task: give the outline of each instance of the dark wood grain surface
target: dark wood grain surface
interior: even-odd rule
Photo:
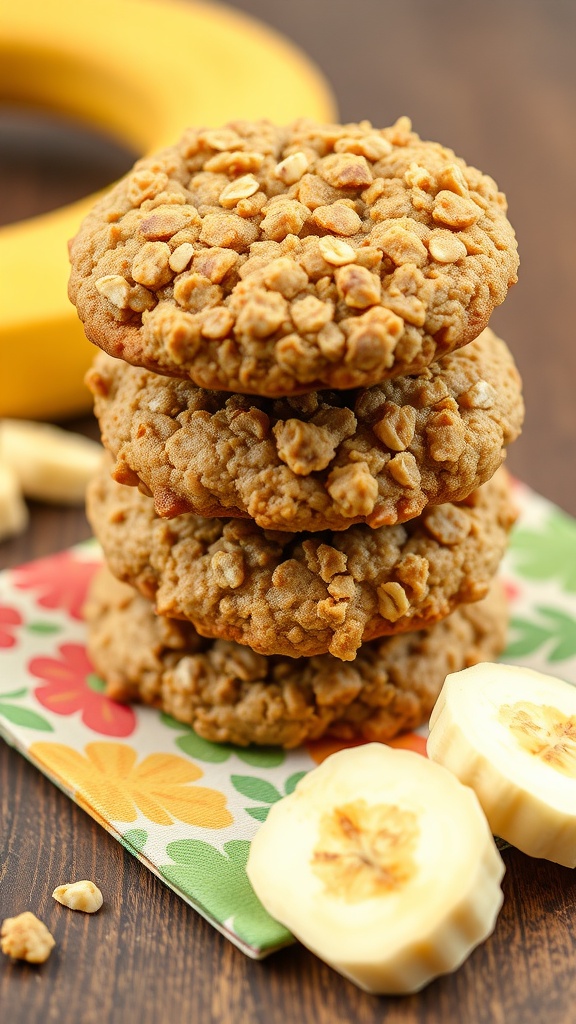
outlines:
[[[437,981],[416,997],[386,1000],[365,995],[297,945],[257,964],[244,957],[14,751],[0,743],[0,917],[32,906],[53,930],[58,944],[52,958],[41,969],[0,959],[0,1021],[15,1024],[143,1024],[225,1022],[229,1024],[356,1024],[445,1024],[567,1024],[576,1020],[576,874],[507,850],[504,906],[493,937],[454,975]],[[575,515],[576,349],[572,320],[575,289],[576,159],[576,5],[570,0],[456,2],[452,0],[293,0],[286,4],[241,0],[234,5],[280,28],[311,54],[333,82],[343,119],[368,118],[380,126],[407,112],[422,136],[439,139],[495,177],[507,194],[521,252],[520,282],[494,317],[494,325],[511,345],[523,375],[528,412],[524,433],[509,455],[509,467],[530,484]],[[93,137],[0,114],[0,213],[5,221],[53,207],[112,179],[131,164],[132,155]],[[89,535],[83,512],[34,505],[27,534],[0,547],[0,566],[5,567],[61,549]],[[95,918],[59,913],[49,894],[64,877],[97,878],[105,894],[105,907]],[[94,434],[94,422],[87,418],[74,426]]]

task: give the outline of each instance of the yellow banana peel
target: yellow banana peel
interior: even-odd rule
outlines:
[[[0,95],[6,100],[68,115],[106,132],[145,155],[175,142],[188,124],[219,125],[234,117],[269,118],[281,124],[303,115],[322,121],[336,117],[332,95],[322,76],[294,45],[252,19],[221,5],[152,0],[31,0],[5,6],[0,44]],[[68,263],[67,244],[95,199],[94,195],[54,212],[0,228],[0,416],[57,418],[87,410],[91,400],[81,381],[94,353],[67,298]]]

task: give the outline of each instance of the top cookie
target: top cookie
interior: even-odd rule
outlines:
[[[515,280],[518,262],[514,233],[506,217],[506,201],[494,182],[438,144],[420,140],[404,117],[393,126],[378,131],[369,124],[319,125],[303,120],[281,128],[266,122],[236,122],[217,130],[189,130],[177,145],[141,162],[93,207],[70,246],[72,269],[69,290],[89,339],[113,355],[165,375],[189,378],[200,387],[274,397],[327,388],[343,389],[370,385],[389,377],[412,374],[479,335]]]

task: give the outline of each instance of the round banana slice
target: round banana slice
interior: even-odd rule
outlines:
[[[446,770],[415,753],[374,743],[336,752],[299,782],[293,794],[273,805],[267,819],[252,842],[247,865],[248,876],[257,895],[267,910],[317,955],[368,992],[394,994],[416,992],[438,975],[454,970],[492,932],[502,902],[501,881],[505,869],[475,795]]]
[[[103,455],[103,448],[96,442],[82,435],[48,424],[22,420],[2,419],[0,423],[0,458],[14,473],[25,496],[37,500],[72,505],[80,505],[84,503],[87,484],[94,475]]]
[[[17,476],[9,464],[4,462],[0,456],[0,541],[18,534],[24,531],[28,523],[28,513]]]
[[[527,854],[571,867],[576,866],[576,687],[559,679],[520,667],[485,663],[448,676],[432,713],[427,748],[429,757],[446,767],[476,792],[493,832]]]

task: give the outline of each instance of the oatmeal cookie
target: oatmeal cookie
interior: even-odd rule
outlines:
[[[389,128],[375,129],[368,123],[320,126],[304,119],[282,128],[267,122],[234,122],[221,129],[189,129],[176,146],[141,161],[92,209],[69,248],[72,268],[69,291],[89,339],[114,356],[165,375],[188,378],[203,388],[277,397],[328,388],[345,389],[368,386],[389,377],[414,373],[479,335],[515,280],[518,263],[515,235],[506,217],[506,200],[493,181],[437,143],[420,141],[405,117]]]
[[[169,518],[189,511],[202,516],[250,517],[264,529],[295,531],[341,530],[363,521],[374,527],[405,521],[420,514],[427,505],[461,500],[492,476],[504,457],[504,447],[518,436],[524,414],[519,377],[507,347],[487,328],[479,338],[413,377],[399,378],[353,392],[317,392],[284,400],[258,399],[212,392],[99,355],[86,379],[93,392],[104,443],[117,459],[112,474],[119,483],[137,485],[154,498],[157,514]]]
[[[478,662],[495,658],[505,646],[507,606],[499,583],[493,583],[488,596],[475,605],[464,606],[430,629],[374,641],[361,646],[354,664],[344,665],[329,654],[303,659],[265,657],[230,641],[202,639],[190,623],[156,616],[150,603],[104,570],[94,580],[86,608],[89,653],[97,672],[106,681],[108,695],[117,700],[139,700],[153,705],[190,726],[204,739],[241,745],[255,744],[278,745],[290,748],[327,734],[346,739],[388,740],[402,730],[415,728],[427,719],[446,675]]]
[[[136,489],[114,483],[106,466],[88,488],[88,515],[113,573],[155,601],[158,614],[190,620],[201,635],[233,640],[266,655],[310,656],[328,652],[343,660],[353,660],[361,643],[379,636],[423,628],[448,615],[457,605],[482,599],[504,552],[508,530],[514,519],[506,473],[503,469],[462,503],[437,505],[405,524],[372,529],[361,523],[343,532],[310,534],[264,531],[250,520],[207,518],[186,514],[167,520],[156,516],[152,500]]]

